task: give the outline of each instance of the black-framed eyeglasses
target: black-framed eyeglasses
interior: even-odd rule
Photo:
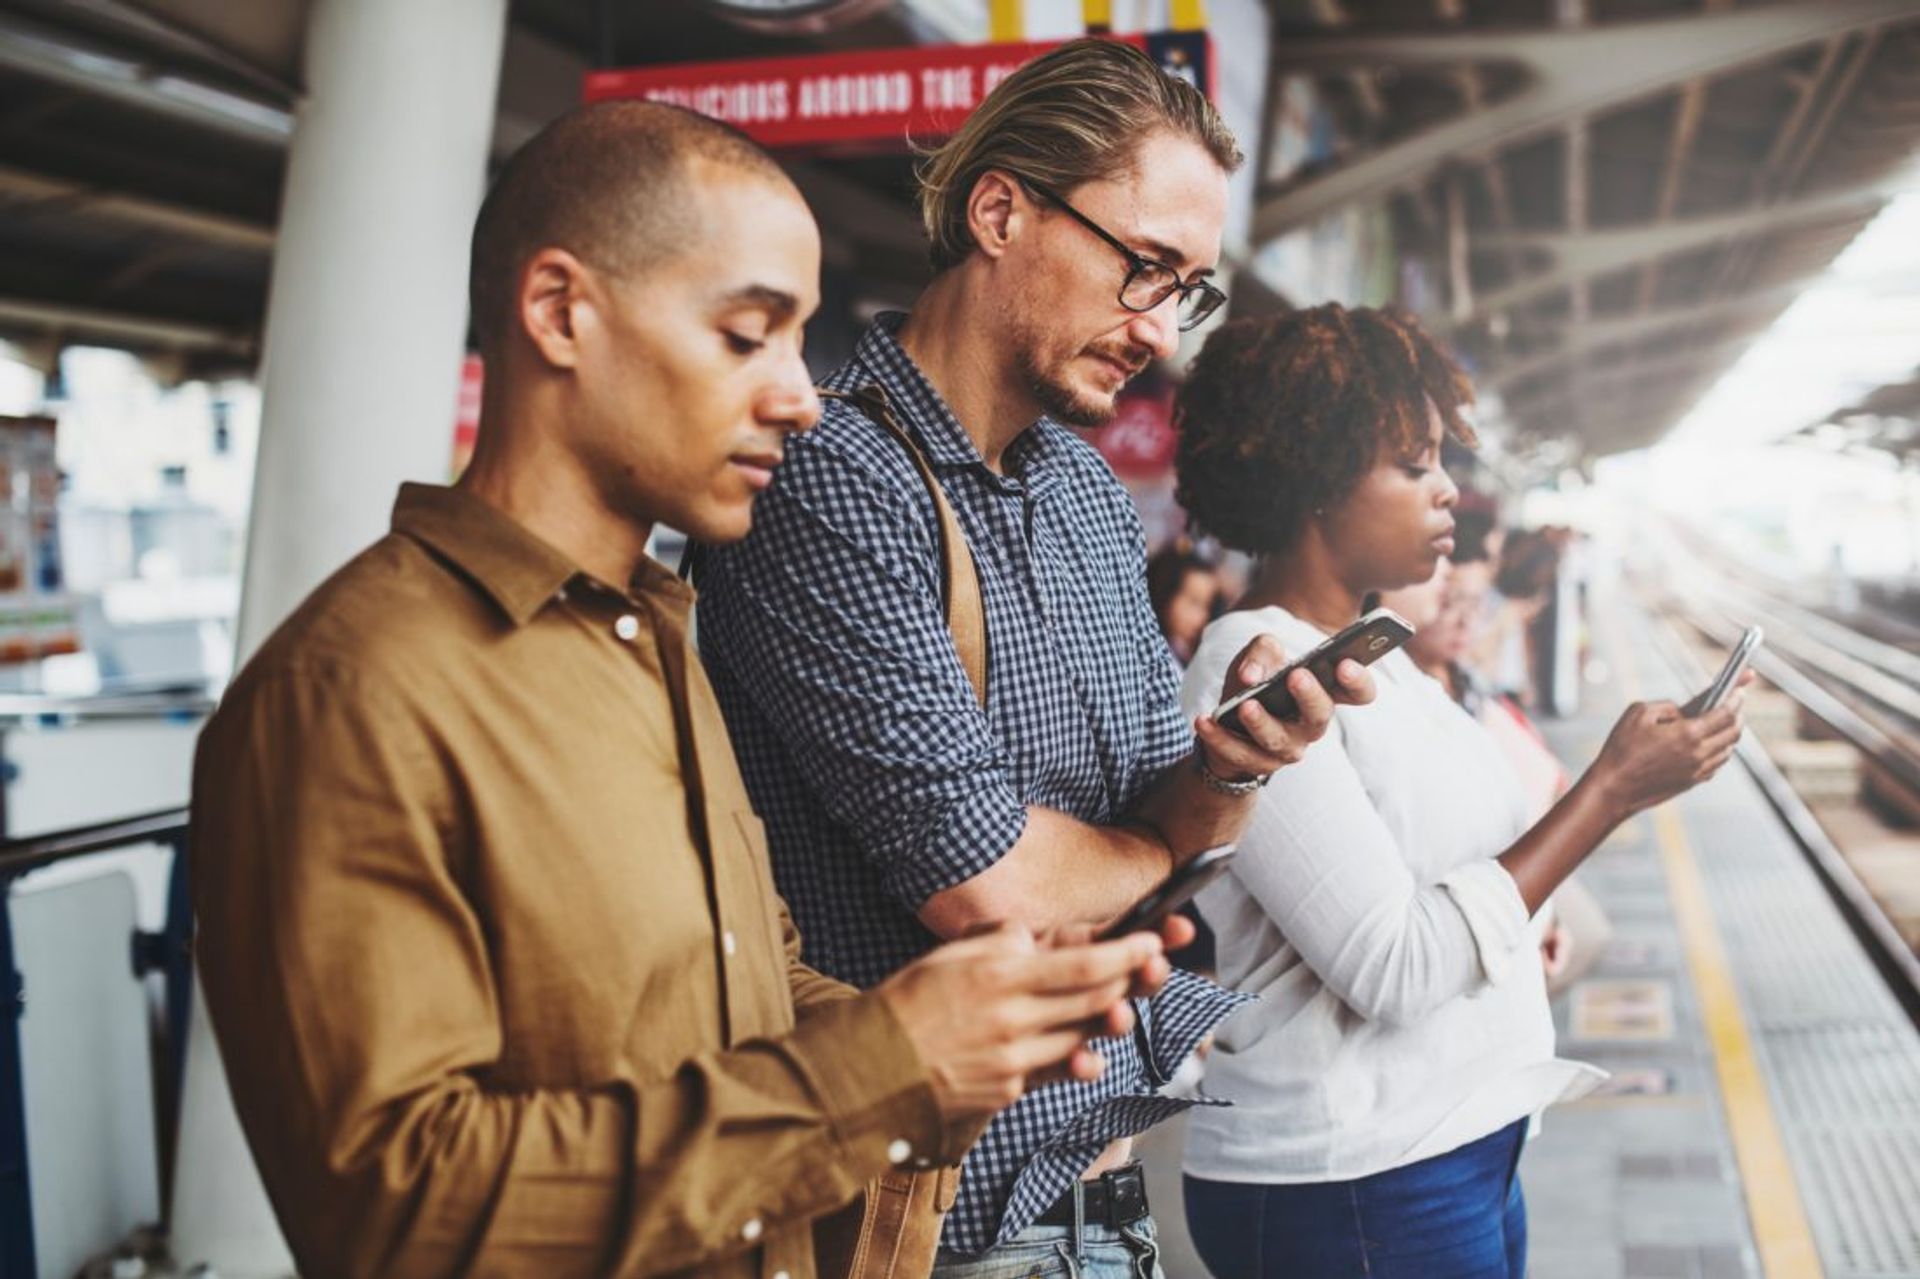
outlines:
[[[1171,266],[1136,252],[1114,235],[1045,186],[1023,179],[1023,183],[1031,193],[1057,206],[1126,258],[1130,268],[1117,297],[1121,305],[1136,313],[1150,312],[1178,292],[1177,319],[1179,330],[1192,330],[1215,312],[1226,300],[1225,293],[1206,279],[1185,279]]]

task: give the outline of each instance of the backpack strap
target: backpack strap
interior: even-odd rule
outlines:
[[[897,422],[883,387],[869,383],[849,392],[819,387],[819,395],[854,405],[898,442],[911,458],[936,508],[939,524],[943,612],[957,655],[981,706],[986,707],[988,690],[988,641],[986,617],[976,564],[959,521],[918,441]]]

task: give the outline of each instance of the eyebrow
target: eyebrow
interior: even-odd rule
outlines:
[[[1130,237],[1133,243],[1145,249],[1143,256],[1154,258],[1163,264],[1180,270],[1187,279],[1203,279],[1215,274],[1214,268],[1209,267],[1190,270],[1184,269],[1189,260],[1183,252],[1171,245],[1145,236]]]
[[[722,295],[719,301],[723,308],[742,306],[757,308],[767,311],[775,322],[783,322],[799,312],[799,299],[792,294],[767,285],[751,284],[730,291]]]

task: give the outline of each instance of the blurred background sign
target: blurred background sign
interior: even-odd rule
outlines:
[[[77,624],[73,602],[65,595],[58,530],[59,473],[55,453],[55,419],[46,416],[0,417],[0,664],[15,665],[78,650]]]
[[[905,151],[911,143],[951,134],[1001,79],[1025,62],[1057,46],[1058,41],[1019,41],[972,45],[938,45],[762,59],[685,63],[588,72],[583,93],[587,101],[630,98],[672,103],[724,121],[769,147],[805,147],[826,144],[867,143]],[[1203,30],[1115,36],[1148,52],[1164,69],[1213,93],[1211,42]]]

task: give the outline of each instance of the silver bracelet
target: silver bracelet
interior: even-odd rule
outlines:
[[[1265,786],[1271,775],[1258,775],[1240,780],[1231,780],[1221,777],[1212,771],[1207,762],[1204,750],[1196,745],[1193,756],[1201,779],[1206,786],[1217,793],[1234,797],[1245,797],[1255,793]]]

